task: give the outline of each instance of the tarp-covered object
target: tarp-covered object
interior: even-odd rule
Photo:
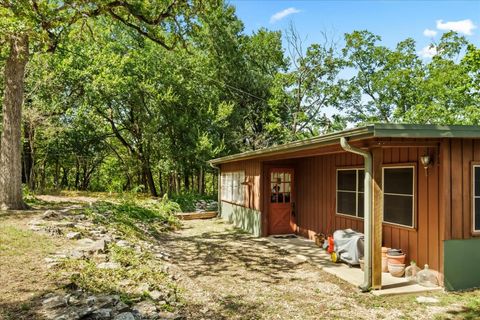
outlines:
[[[364,235],[351,229],[345,229],[343,230],[337,230],[333,233],[334,243],[334,249],[337,254],[341,260],[346,262],[352,265],[359,265],[359,259],[363,257],[364,253]]]

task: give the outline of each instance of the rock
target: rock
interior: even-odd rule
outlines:
[[[74,259],[81,259],[85,257],[84,252],[78,250],[74,250],[69,253],[69,258]]]
[[[53,296],[51,297],[46,299],[42,301],[42,305],[46,308],[48,309],[52,309],[62,307],[67,305],[67,302],[65,298],[61,296]]]
[[[295,265],[297,265],[305,263],[308,259],[308,258],[303,255],[298,254],[293,257],[288,257],[284,260],[286,260],[291,263]]]
[[[113,307],[113,305],[117,303],[120,299],[121,298],[117,295],[106,295],[102,296],[98,296],[96,302],[96,306],[99,308],[108,308]]]
[[[147,292],[149,292],[150,286],[148,283],[142,283],[136,287],[135,291],[136,293],[141,295]]]
[[[179,320],[186,319],[185,316],[177,314],[178,313],[164,312],[158,312],[157,315],[158,319],[167,320]]]
[[[122,266],[118,263],[114,262],[101,262],[103,263],[99,263],[97,266],[98,269],[118,269]]]
[[[116,242],[116,245],[123,248],[127,248],[131,247],[131,245],[128,241],[124,240],[120,240]]]
[[[77,240],[77,242],[76,249],[82,251],[92,253],[104,252],[105,250],[105,241],[103,240],[98,240],[96,241],[88,238],[84,238],[84,239]]]
[[[42,216],[43,219],[49,220],[54,219],[58,219],[62,217],[62,215],[61,213],[54,210],[46,210]]]
[[[157,290],[154,290],[148,293],[151,298],[156,301],[157,301],[164,298],[164,296],[161,292]]]
[[[152,318],[156,316],[157,314],[157,309],[154,303],[150,301],[143,301],[138,303],[133,306],[132,310],[136,312],[143,318]]]
[[[101,319],[108,319],[111,317],[112,309],[106,308],[102,308],[93,312],[93,314],[96,318]]]
[[[79,232],[70,232],[66,234],[66,238],[68,239],[77,240],[81,238],[81,233]]]
[[[417,302],[420,303],[437,303],[440,301],[436,298],[432,297],[418,296],[416,299]]]
[[[58,236],[63,234],[62,230],[59,228],[55,226],[47,226],[45,229],[45,231],[49,234],[53,236]]]
[[[129,310],[129,306],[125,303],[123,301],[120,301],[115,305],[114,310],[119,313],[124,312]]]
[[[76,226],[74,222],[66,221],[56,221],[52,223],[53,228],[54,227],[61,228],[72,228]]]
[[[78,318],[79,319],[81,319],[93,313],[96,309],[95,307],[82,307],[77,310]]]
[[[114,317],[114,320],[135,320],[135,319],[134,315],[130,312],[124,312],[119,314]]]

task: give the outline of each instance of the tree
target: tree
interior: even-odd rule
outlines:
[[[338,119],[335,115],[331,120],[324,113],[326,108],[337,105],[340,93],[340,83],[339,74],[344,66],[344,63],[336,50],[336,43],[329,38],[326,33],[322,33],[324,40],[322,44],[312,44],[304,51],[303,42],[292,24],[286,36],[290,52],[291,68],[286,73],[279,72],[276,76],[274,89],[274,95],[270,102],[275,106],[281,119],[279,126],[282,130],[286,140],[295,140],[303,137],[316,135],[330,131]]]
[[[58,47],[62,39],[76,23],[81,23],[88,28],[88,19],[100,16],[106,16],[122,23],[167,49],[172,49],[177,41],[188,31],[192,24],[189,18],[193,11],[189,3],[182,1],[178,2],[174,1],[168,4],[163,1],[142,1],[138,0],[124,1],[81,0],[75,1],[0,0],[0,7],[0,42],[6,42],[9,46],[9,52],[4,74],[5,82],[3,105],[3,126],[0,153],[0,209],[21,209],[25,207],[22,198],[21,171],[21,121],[24,92],[24,82],[25,68],[29,58],[31,45],[52,52]]]

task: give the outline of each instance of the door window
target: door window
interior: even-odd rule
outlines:
[[[291,203],[291,173],[287,172],[271,172],[270,183],[271,199],[271,203]]]

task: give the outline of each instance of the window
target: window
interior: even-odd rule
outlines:
[[[473,221],[474,231],[476,232],[480,232],[480,165],[474,165],[473,168]]]
[[[292,181],[290,172],[271,172],[270,181],[270,188],[271,192],[270,201],[272,203],[291,203],[291,185]]]
[[[357,217],[364,217],[364,169],[337,169],[337,214],[342,214]]]
[[[244,186],[243,182],[245,181],[245,173],[242,171],[237,171],[235,172],[223,172],[221,175],[221,198],[222,200],[234,203],[243,204],[244,198]]]
[[[390,223],[408,227],[414,227],[414,171],[415,167],[397,167],[383,168],[383,184],[384,204],[383,221]]]

